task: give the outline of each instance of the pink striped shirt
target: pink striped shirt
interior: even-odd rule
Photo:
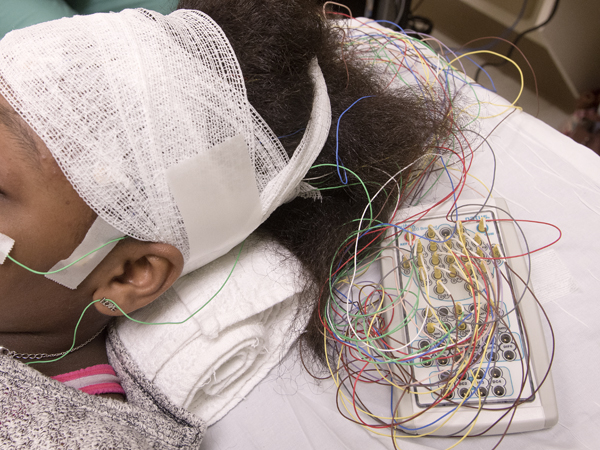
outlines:
[[[75,388],[92,395],[114,393],[126,395],[113,368],[108,364],[100,364],[64,374],[51,377],[56,380],[63,383],[68,386]]]

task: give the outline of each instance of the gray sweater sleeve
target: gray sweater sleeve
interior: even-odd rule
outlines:
[[[127,402],[89,395],[64,385],[47,377],[18,361],[0,356],[0,449],[54,449],[198,449],[206,427],[202,421],[185,410],[173,404],[146,379],[124,349],[116,334],[111,330],[107,344],[109,358],[127,394]]]

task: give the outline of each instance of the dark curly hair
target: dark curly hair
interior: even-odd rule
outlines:
[[[327,142],[315,164],[336,164],[336,123],[340,115],[360,97],[372,96],[359,102],[344,116],[339,128],[339,154],[341,161],[361,178],[372,195],[399,168],[407,166],[431,148],[433,140],[447,127],[448,105],[429,99],[418,97],[408,89],[387,86],[373,66],[356,57],[352,49],[343,47],[344,33],[333,20],[328,20],[323,16],[322,2],[313,0],[181,0],[178,8],[201,10],[214,19],[227,35],[239,61],[245,81],[249,100],[278,136],[286,136],[304,128],[309,120],[313,98],[313,85],[307,69],[312,59],[317,57],[327,85],[332,108],[332,125]],[[278,208],[262,227],[301,261],[304,284],[304,306],[310,309],[311,319],[300,341],[318,357],[324,356],[322,314],[324,303],[319,301],[320,293],[330,277],[330,268],[340,247],[357,226],[351,221],[359,218],[368,201],[364,187],[349,182],[346,187],[322,191],[322,201],[299,198]],[[319,187],[340,187],[340,181],[334,169],[312,168],[306,178],[319,178]],[[381,195],[373,204],[373,210],[379,212],[380,218],[388,218],[394,205]],[[301,132],[281,140],[288,154],[292,155],[302,136]]]

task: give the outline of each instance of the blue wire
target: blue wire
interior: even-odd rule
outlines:
[[[293,136],[305,130],[305,128],[300,128],[300,129],[290,134],[282,136],[278,136],[278,139],[281,139]]]
[[[367,25],[371,23],[385,24],[389,24],[398,29],[401,33],[406,35],[406,33],[404,29],[398,24],[394,22],[386,20],[381,19],[379,20],[372,20],[364,23],[364,25]]]
[[[357,103],[362,100],[366,98],[375,97],[373,96],[365,96],[358,99],[351,104],[346,110],[342,112],[338,119],[337,123],[336,134],[336,158],[337,172],[341,183],[345,185],[348,183],[347,178],[347,173],[344,168],[344,175],[345,181],[342,177],[340,171],[339,147],[339,132],[340,122],[343,115],[349,110]]]

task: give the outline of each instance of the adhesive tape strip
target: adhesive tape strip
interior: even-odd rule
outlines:
[[[13,246],[15,241],[11,238],[5,235],[0,233],[0,264],[3,264],[5,262],[6,258],[12,249]]]
[[[214,147],[167,169],[167,181],[184,221],[190,247],[190,256],[184,267],[182,275],[189,273],[225,254],[240,243],[258,227],[262,220],[262,210],[254,170],[244,138],[238,135]]]
[[[110,225],[98,216],[88,231],[85,237],[78,247],[75,249],[69,258],[59,262],[48,271],[50,272],[61,269],[85,255],[112,240],[125,235]],[[45,275],[45,277],[65,286],[71,289],[76,289],[81,282],[89,275],[114,247],[118,242],[114,242],[89,255],[72,266],[58,273]]]

